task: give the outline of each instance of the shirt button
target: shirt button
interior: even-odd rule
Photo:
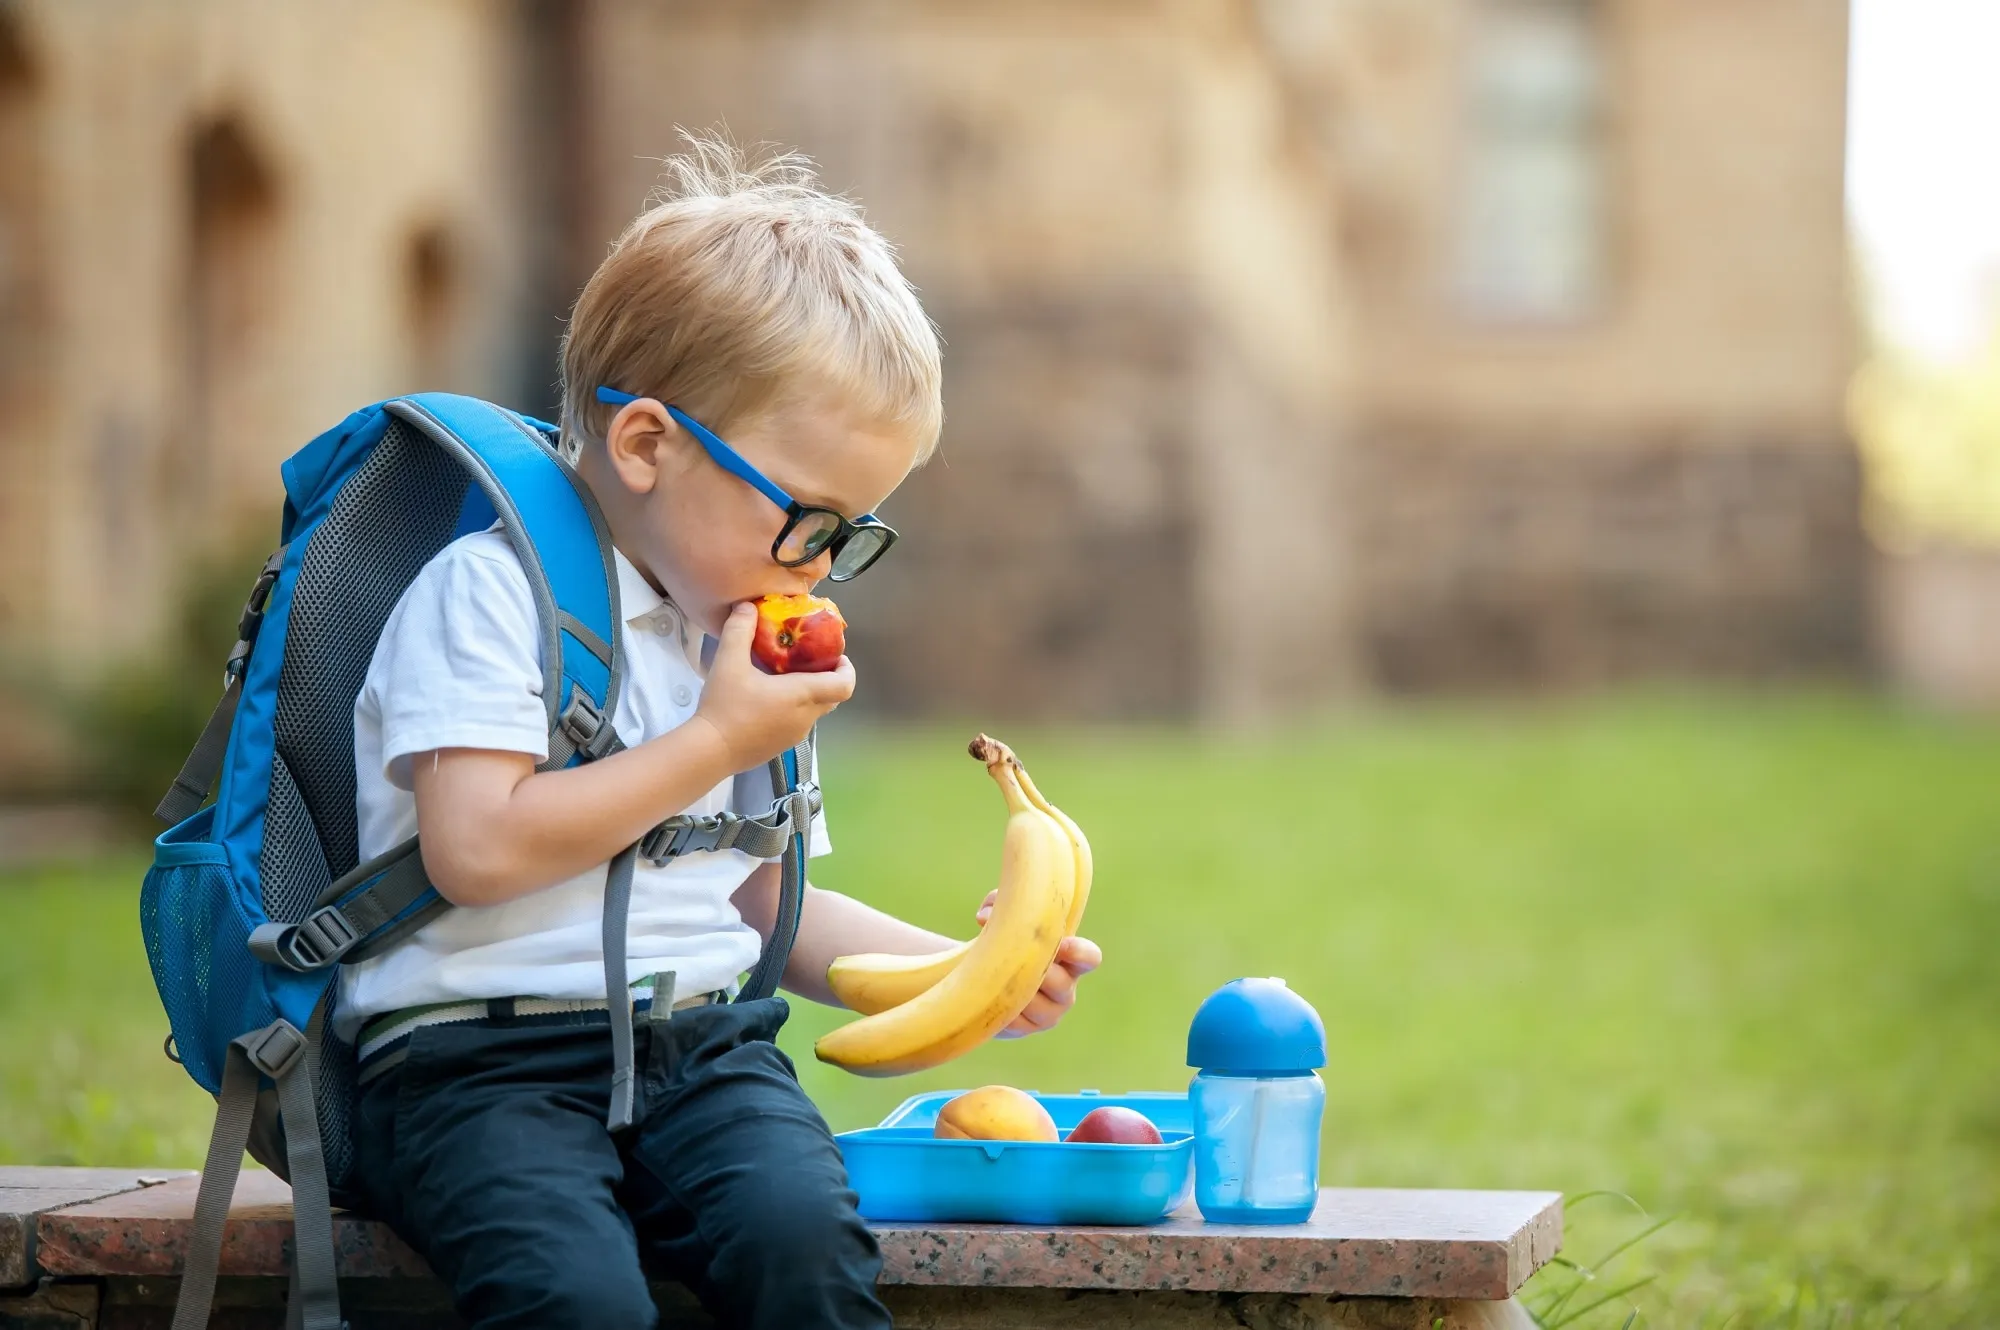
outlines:
[[[692,700],[692,691],[686,684],[674,686],[671,696],[676,705],[687,706]]]
[[[664,637],[672,635],[675,630],[674,625],[670,619],[662,617],[655,619],[653,627],[657,635]]]

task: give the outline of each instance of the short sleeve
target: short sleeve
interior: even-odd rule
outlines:
[[[480,748],[525,753],[540,761],[547,757],[547,713],[543,702],[537,614],[526,575],[501,538],[482,533],[452,544],[418,574],[385,625],[368,677],[381,718],[381,757],[388,780],[409,790],[409,757],[443,747]]]
[[[775,798],[773,787],[767,767],[739,774],[732,783],[731,808],[738,813],[754,816],[768,811]],[[825,816],[823,812],[814,818],[808,845],[809,858],[831,853],[832,849]],[[815,768],[820,756],[815,752]]]

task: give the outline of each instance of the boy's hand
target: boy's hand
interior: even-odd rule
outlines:
[[[1079,936],[1071,936],[1063,939],[1038,991],[1023,1011],[998,1037],[1011,1038],[1051,1029],[1074,1004],[1077,980],[1102,964],[1102,953],[1096,943]],[[997,896],[996,891],[988,893],[975,918],[982,929],[987,923]]]
[[[767,676],[754,665],[750,650],[756,627],[757,611],[748,601],[735,604],[722,630],[717,650],[694,718],[708,723],[724,741],[736,770],[754,769],[800,742],[816,722],[852,695],[856,677],[851,663],[844,655],[835,671]]]

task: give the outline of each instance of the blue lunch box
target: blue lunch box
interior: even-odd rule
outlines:
[[[1088,1089],[1074,1094],[1034,1094],[1065,1136],[1091,1109],[1111,1105],[1133,1108],[1153,1121],[1165,1138],[1162,1145],[944,1140],[931,1135],[940,1108],[960,1090],[916,1095],[897,1107],[877,1126],[836,1135],[864,1219],[889,1222],[983,1222],[1062,1225],[1143,1225],[1160,1221],[1187,1202],[1192,1186],[1191,1112],[1185,1093],[1132,1093],[1108,1096]]]

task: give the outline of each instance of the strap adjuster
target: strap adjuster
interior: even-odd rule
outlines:
[[[741,820],[728,815],[682,815],[667,818],[657,825],[641,840],[638,851],[640,857],[657,864],[687,853],[728,848],[735,841],[734,828]]]
[[[295,973],[307,973],[335,963],[360,942],[362,937],[336,905],[320,907],[296,925],[269,923],[255,927],[248,940],[249,950],[260,960]]]
[[[271,593],[281,575],[288,546],[281,546],[268,557],[245,603],[238,625],[238,638],[225,663],[224,689],[243,674],[252,647],[259,633]]]
[[[820,805],[818,786],[806,784],[774,800],[766,812],[751,818],[732,812],[709,815],[675,815],[654,826],[638,843],[637,856],[656,866],[686,853],[742,849],[756,857],[775,855],[790,836],[802,834]]]
[[[614,751],[619,741],[615,729],[607,720],[602,711],[582,689],[572,687],[570,700],[559,717],[559,726],[576,745],[578,755],[587,760],[599,760]]]
[[[285,942],[285,948],[303,969],[316,969],[336,961],[361,940],[360,936],[336,906],[326,906],[316,910],[297,926]]]
[[[281,1079],[296,1066],[308,1046],[306,1038],[296,1027],[281,1019],[239,1041],[250,1061],[261,1073],[275,1081]]]

